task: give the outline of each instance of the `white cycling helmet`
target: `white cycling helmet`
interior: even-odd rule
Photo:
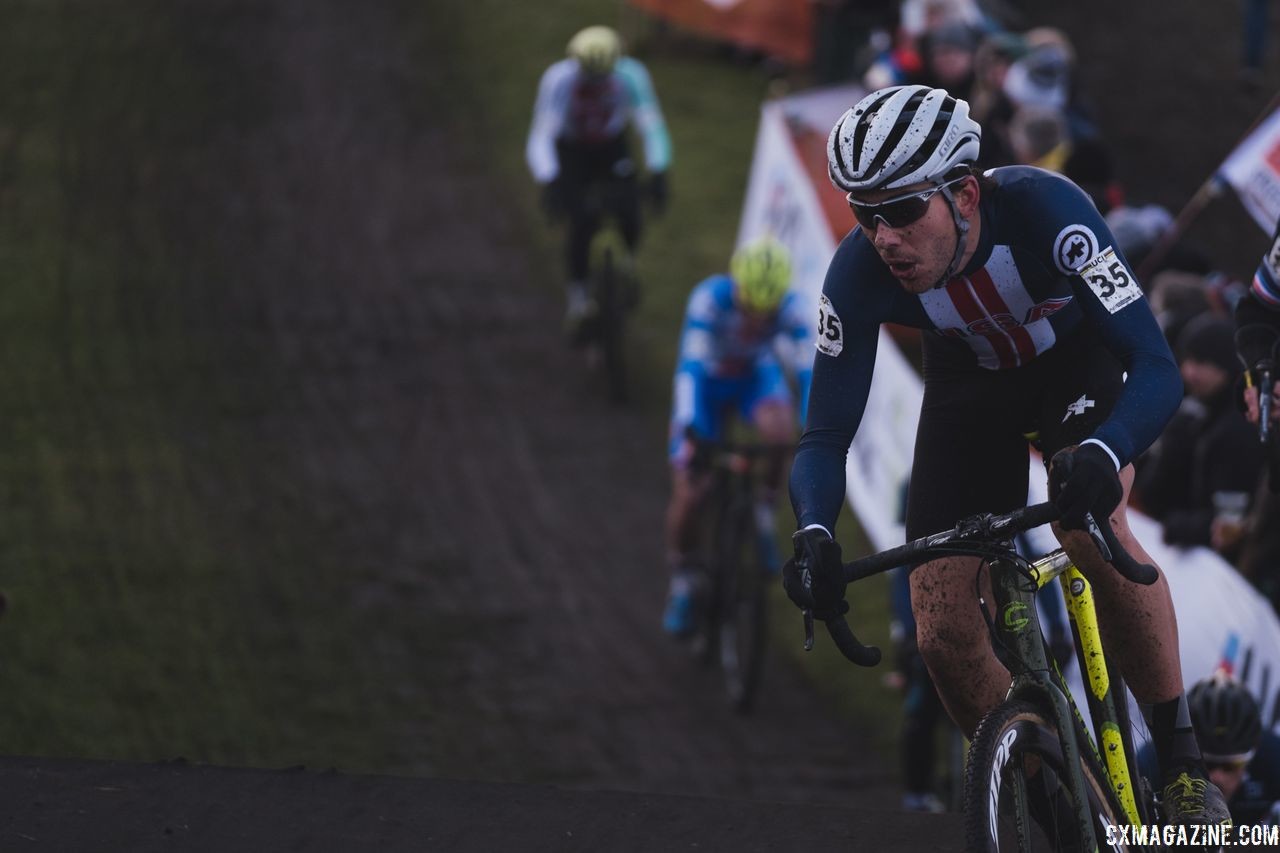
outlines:
[[[955,167],[975,162],[980,152],[981,126],[969,116],[968,102],[952,97],[946,90],[920,85],[885,87],[871,93],[842,115],[831,131],[828,142],[829,175],[834,187],[846,192],[858,192],[897,188],[925,181],[940,181]]]

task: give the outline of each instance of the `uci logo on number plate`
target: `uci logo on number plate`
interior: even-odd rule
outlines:
[[[1108,247],[1078,272],[1106,309],[1113,314],[1141,298],[1142,292],[1112,247]]]

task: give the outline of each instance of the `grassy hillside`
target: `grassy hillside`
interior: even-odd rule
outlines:
[[[235,332],[243,307],[228,262],[176,188],[234,179],[216,172],[193,178],[191,170],[209,166],[209,140],[225,129],[250,132],[263,117],[258,70],[235,62],[227,51],[232,26],[269,13],[251,4],[186,4],[133,0],[115,4],[17,2],[0,7],[0,258],[7,275],[0,299],[5,355],[0,380],[5,442],[0,442],[0,584],[10,603],[0,625],[0,753],[151,760],[178,757],[223,764],[285,766],[320,752],[343,769],[393,771],[402,766],[393,734],[431,715],[394,688],[396,677],[343,640],[379,629],[344,599],[352,567],[335,565],[327,524],[289,476],[277,438],[263,434],[256,420],[284,385],[256,340]],[[492,171],[504,189],[492,202],[523,209],[536,277],[553,294],[561,286],[557,234],[542,222],[523,162],[523,143],[538,75],[580,25],[596,21],[620,24],[649,63],[673,133],[675,156],[670,213],[652,225],[640,263],[647,294],[635,326],[648,416],[662,430],[676,329],[689,286],[724,266],[735,235],[760,103],[771,84],[762,72],[693,42],[658,36],[616,2],[452,2],[402,5],[399,12],[421,56],[440,55],[447,75],[417,74],[424,121],[445,123],[476,140],[468,166]],[[877,673],[855,673],[823,652],[805,661],[860,709],[884,704]],[[883,638],[882,588],[858,604]],[[799,619],[779,601],[790,648]]]
[[[249,342],[227,335],[227,302],[234,291],[196,226],[180,232],[190,199],[173,194],[217,127],[256,120],[251,81],[218,50],[226,17],[211,16],[195,29],[182,8],[159,1],[121,5],[9,3],[0,16],[0,257],[8,276],[0,297],[5,356],[0,376],[6,440],[0,444],[0,581],[10,605],[0,625],[0,690],[7,698],[0,720],[0,752],[142,759],[188,758],[220,763],[288,765],[314,754],[318,737],[336,763],[377,769],[389,747],[368,732],[388,732],[382,704],[367,703],[376,676],[339,639],[365,628],[343,603],[315,526],[253,422],[273,384]]]

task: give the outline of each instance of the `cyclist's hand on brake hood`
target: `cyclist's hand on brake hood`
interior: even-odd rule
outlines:
[[[783,586],[789,597],[799,608],[812,611],[814,618],[825,621],[841,616],[848,611],[848,603],[844,600],[846,583],[844,579],[841,548],[824,529],[816,527],[796,532],[793,536],[794,556],[783,566]]]
[[[1087,530],[1086,515],[1091,512],[1096,523],[1105,524],[1124,494],[1115,465],[1107,452],[1095,443],[1086,443],[1075,448],[1061,450],[1053,457],[1049,477],[1049,496],[1061,514],[1060,523],[1064,529]]]

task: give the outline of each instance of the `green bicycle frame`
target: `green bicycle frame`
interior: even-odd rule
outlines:
[[[1056,573],[1059,581],[1077,645],[1077,656],[1082,665],[1082,674],[1097,744],[1101,747],[1101,764],[1105,769],[1120,804],[1131,825],[1136,826],[1143,824],[1137,804],[1129,759],[1132,750],[1128,749],[1121,725],[1118,703],[1128,701],[1123,695],[1118,695],[1111,677],[1110,667],[1105,656],[1091,587],[1087,580],[1062,552],[1058,552],[1067,566]],[[1043,560],[1052,561],[1058,555],[1050,555]]]
[[[1117,693],[1106,663],[1090,586],[1061,549],[1033,562],[1030,577],[1007,560],[992,560],[991,575],[995,605],[994,627],[998,641],[1013,654],[1015,668],[1008,698],[1028,698],[1050,707],[1058,725],[1069,786],[1077,803],[1086,802],[1085,778],[1081,770],[1081,748],[1092,748],[1096,766],[1102,768],[1130,825],[1143,824],[1134,794],[1129,756],[1131,752],[1117,713]],[[1060,673],[1047,655],[1035,605],[1035,592],[1057,577],[1061,583],[1086,684],[1096,739],[1086,737],[1082,745],[1074,732],[1084,731],[1083,721]],[[1079,817],[1083,838],[1096,841],[1097,836],[1090,821]],[[1097,748],[1098,742],[1104,746],[1100,755]]]

